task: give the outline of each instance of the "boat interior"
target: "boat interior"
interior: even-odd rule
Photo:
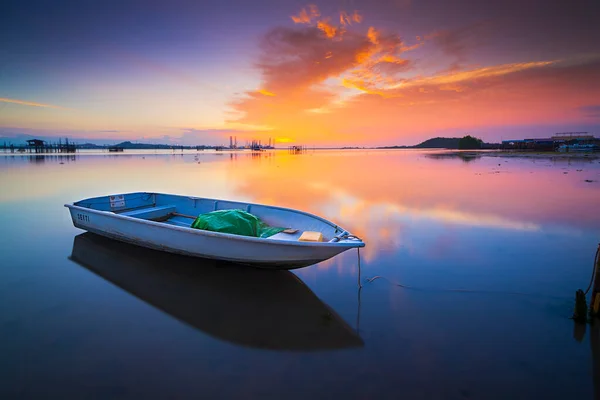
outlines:
[[[292,241],[304,240],[313,233],[320,233],[317,239],[308,237],[309,241],[333,242],[338,241],[338,236],[346,232],[343,229],[321,218],[298,211],[269,206],[230,201],[165,194],[140,192],[119,195],[90,198],[76,202],[74,205],[96,210],[113,212],[120,215],[163,223],[180,227],[189,228],[198,215],[218,210],[239,209],[255,215],[270,226],[286,228],[286,230],[269,237],[269,239]]]

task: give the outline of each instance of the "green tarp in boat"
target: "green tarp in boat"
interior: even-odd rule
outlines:
[[[217,232],[256,237],[267,238],[286,229],[285,228],[271,227],[262,221],[256,216],[242,210],[233,209],[235,210],[219,210],[199,215],[191,226],[193,228]]]

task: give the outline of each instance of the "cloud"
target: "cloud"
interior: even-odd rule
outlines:
[[[459,73],[408,79],[395,89],[381,89],[381,95],[372,93],[378,89],[367,88],[364,93],[347,101],[346,107],[335,110],[331,115],[331,120],[342,121],[352,118],[355,123],[361,121],[358,127],[345,126],[354,138],[368,140],[366,132],[377,130],[379,138],[409,136],[422,138],[425,133],[434,136],[451,133],[467,129],[481,134],[494,127],[505,127],[504,137],[514,130],[510,126],[545,125],[547,134],[551,134],[559,126],[570,126],[574,129],[583,124],[582,111],[592,117],[597,110],[596,106],[600,86],[600,60],[583,64],[574,64],[570,62],[521,63],[487,67]],[[498,128],[490,139],[499,141],[502,131]],[[580,107],[581,103],[595,106]],[[518,133],[525,135],[527,130]]]
[[[336,76],[359,63],[359,55],[369,49],[370,43],[361,35],[349,34],[342,40],[330,40],[331,36],[316,27],[289,28],[279,27],[273,29],[267,33],[262,43],[263,53],[258,64],[264,83],[263,87],[270,92],[277,93],[286,88],[307,86],[324,80],[332,76]]]
[[[316,5],[310,5],[306,8],[302,8],[298,15],[294,16],[291,16],[291,18],[295,23],[300,24],[308,24],[310,23],[321,15]]]
[[[339,91],[341,87],[332,87],[331,81],[358,67],[371,52],[370,48],[374,46],[363,33],[347,29],[350,24],[362,20],[358,13],[344,14],[344,24],[334,25],[330,17],[322,17],[318,8],[313,7],[303,10],[292,18],[296,24],[292,27],[275,27],[266,32],[260,42],[261,52],[255,65],[262,78],[259,90],[247,92],[229,103],[237,117],[234,122],[267,126],[280,131],[282,136],[295,136],[301,130],[318,129],[317,122],[310,120],[307,116],[327,113],[330,105],[339,102]]]
[[[348,14],[347,12],[343,11],[340,12],[340,23],[342,26],[347,25],[352,25],[352,23],[358,23],[362,22],[363,17],[355,10],[352,14]]]
[[[558,61],[549,61],[518,63],[499,65],[476,68],[470,70],[455,72],[449,72],[422,77],[406,78],[394,79],[390,73],[386,78],[382,73],[376,74],[377,70],[381,72],[386,65],[381,60],[371,65],[369,69],[355,73],[352,78],[343,80],[344,85],[355,88],[369,94],[376,94],[386,98],[393,97],[404,97],[408,95],[417,93],[421,94],[421,100],[425,98],[425,94],[435,94],[440,92],[451,92],[460,93],[472,90],[480,90],[498,82],[501,77],[533,69],[539,69],[554,65]],[[397,60],[387,64],[398,71],[402,71],[411,66],[408,60]]]
[[[261,52],[256,65],[262,77],[261,90],[249,92],[232,102],[233,109],[242,115],[238,121],[248,123],[268,124],[275,127],[289,124],[293,118],[306,119],[306,111],[315,115],[329,113],[331,107],[339,107],[343,102],[339,97],[345,86],[332,87],[331,80],[336,79],[347,87],[361,87],[361,81],[366,89],[375,80],[379,84],[396,82],[388,79],[412,67],[411,62],[400,55],[421,45],[407,46],[397,34],[383,33],[372,27],[366,32],[347,28],[362,21],[360,14],[355,10],[352,14],[340,12],[340,25],[334,25],[329,17],[322,16],[317,7],[311,7],[292,17],[297,26],[291,27],[275,27],[268,31],[261,40]]]
[[[46,108],[63,109],[68,109],[65,107],[48,104],[34,102],[22,100],[5,98],[0,98],[0,102],[16,104],[29,106]]]
[[[478,81],[523,71],[534,68],[539,68],[549,66],[556,63],[556,61],[543,61],[539,62],[518,63],[499,65],[479,68],[466,71],[441,74],[437,75],[409,80],[405,80],[389,87],[389,89],[404,88],[419,86],[429,86],[450,87],[458,85],[461,83],[472,83]]]
[[[578,110],[582,113],[587,117],[592,118],[596,118],[600,119],[600,104],[595,104],[597,105],[588,105],[579,107]]]
[[[277,95],[273,93],[263,89],[259,89],[258,91],[257,89],[257,92],[263,95],[268,96],[273,96]]]
[[[497,64],[463,66],[470,49],[478,43],[478,35],[485,37],[490,24],[486,21],[451,31],[442,31],[416,36],[416,41],[408,43],[396,32],[358,24],[363,21],[360,14],[339,13],[339,26],[333,23],[337,19],[322,15],[317,8],[303,10],[296,16],[295,25],[275,27],[266,32],[260,43],[261,52],[255,65],[261,77],[260,90],[246,92],[229,103],[236,114],[236,122],[270,127],[275,135],[317,142],[342,143],[371,141],[375,131],[378,138],[387,138],[406,132],[415,135],[459,127],[495,126],[508,123],[521,126],[554,122],[566,124],[581,118],[581,114],[598,115],[596,106],[579,107],[583,104],[598,104],[594,99],[600,91],[600,58],[596,56],[556,59],[515,61]],[[439,59],[440,47],[445,56]]]
[[[435,44],[441,49],[443,53],[456,59],[455,64],[465,63],[470,51],[474,48],[484,43],[489,34],[491,25],[490,21],[486,20],[467,25],[453,30],[440,30],[426,36],[426,39],[432,39]]]
[[[331,19],[327,18],[317,22],[317,28],[323,32],[327,38],[333,38],[337,36],[335,35],[341,34],[343,31],[338,27],[331,24],[330,25],[330,20]]]
[[[415,49],[422,45],[423,41],[408,47],[399,35],[391,33],[384,33],[373,27],[369,27],[366,36],[371,44],[368,49],[359,55],[360,65],[350,71],[342,77],[342,84],[347,87],[353,87],[364,92],[374,94],[385,95],[380,88],[391,85],[398,81],[399,74],[410,70],[413,66],[413,62],[403,56],[404,53]]]
[[[332,24],[330,17],[324,17],[320,19],[321,13],[316,5],[310,5],[306,8],[304,8],[296,15],[291,16],[291,19],[297,24],[305,24],[315,26],[328,38],[333,38],[342,36],[346,31],[345,27],[362,21],[362,17],[356,10],[350,14],[344,10],[339,13],[339,25]]]

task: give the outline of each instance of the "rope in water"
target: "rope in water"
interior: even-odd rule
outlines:
[[[559,298],[563,299],[568,297],[564,296],[553,296],[542,294],[512,291],[501,291],[485,290],[469,289],[447,288],[429,288],[417,287],[406,285],[393,281],[386,277],[377,275],[371,278],[367,278],[365,282],[371,283],[378,279],[382,279],[387,281],[391,284],[405,289],[425,291],[447,292],[464,293],[496,294],[499,295],[510,295],[527,296],[546,297]]]
[[[387,281],[391,284],[395,286],[410,290],[433,291],[444,292],[467,293],[494,294],[503,295],[533,296],[540,297],[563,299],[568,298],[565,296],[553,296],[545,294],[541,294],[513,291],[502,291],[484,290],[468,289],[446,288],[425,288],[406,285],[392,280],[384,276],[377,275],[369,278],[364,279],[366,283],[371,283],[378,279],[382,279]],[[589,286],[585,293],[587,294],[591,287],[595,273],[595,267],[598,261],[598,257],[600,256],[600,244],[599,246],[594,259],[594,269],[592,273],[592,278]],[[364,287],[361,283],[361,275],[360,252],[358,248],[358,284],[359,288]]]

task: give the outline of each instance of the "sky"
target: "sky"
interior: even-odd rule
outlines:
[[[346,0],[311,2],[291,0],[182,1],[130,0],[83,1],[11,0],[2,3],[0,15],[0,138],[25,135],[103,142],[127,140],[179,144],[228,144],[231,134],[242,144],[248,140],[273,138],[278,146],[297,144],[312,146],[367,146],[415,144],[431,137],[472,134],[491,142],[518,138],[551,136],[554,132],[587,131],[600,136],[600,5],[597,0],[548,1],[404,0]]]

